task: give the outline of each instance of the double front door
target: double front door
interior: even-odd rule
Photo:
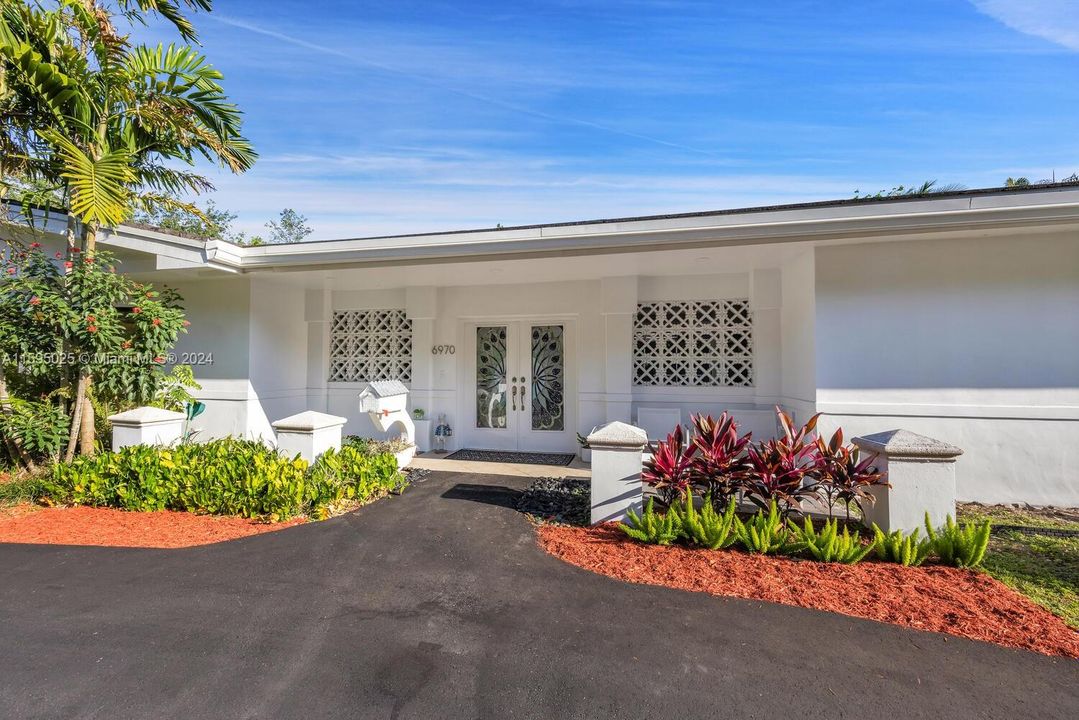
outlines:
[[[570,376],[568,356],[572,351],[572,337],[566,322],[515,321],[479,323],[468,327],[472,348],[467,391],[471,396],[467,446],[488,449],[551,451],[571,451],[575,448],[573,380]]]

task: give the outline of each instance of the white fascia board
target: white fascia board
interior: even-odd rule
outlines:
[[[123,226],[112,230],[104,230],[99,241],[105,245],[187,261],[204,263],[206,259],[205,243],[201,241],[146,229]]]
[[[216,262],[210,247],[219,242],[195,239],[138,227],[122,226],[114,230],[105,230],[101,240],[102,244],[148,254],[157,257],[157,270],[193,269],[202,270],[216,270],[228,273],[236,273],[240,271],[239,258],[226,258],[225,262]],[[227,243],[222,244],[233,247]]]

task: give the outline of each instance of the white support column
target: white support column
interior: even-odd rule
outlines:
[[[755,393],[760,404],[772,405],[781,394],[781,311],[782,299],[780,270],[776,269],[754,269],[750,276],[750,305],[753,316],[753,365]]]
[[[856,438],[852,441],[864,454],[877,454],[876,467],[885,473],[890,487],[881,486],[870,488],[876,502],[864,508],[864,524],[869,527],[875,522],[885,533],[901,529],[905,532],[924,527],[925,514],[929,512],[930,522],[935,528],[944,525],[947,514],[956,515],[956,492],[955,463],[962,450],[947,443],[903,430],[893,430]]]
[[[307,324],[307,407],[324,412],[328,407],[329,350],[332,319],[332,291],[328,288],[305,290],[305,320]]]
[[[313,411],[306,411],[277,421],[272,424],[277,436],[277,448],[279,453],[291,457],[298,454],[309,463],[314,463],[321,454],[329,449],[340,450],[342,441],[342,429],[348,418],[335,416]]]
[[[412,374],[410,386],[410,410],[420,406],[425,410],[429,419],[433,412],[434,370],[434,357],[431,350],[435,343],[435,327],[438,305],[438,288],[430,286],[406,288],[406,314],[412,325]]]
[[[112,449],[115,453],[122,448],[132,445],[168,446],[180,441],[183,436],[183,426],[186,419],[186,414],[153,407],[140,407],[132,410],[110,416],[106,419],[112,424]]]
[[[637,307],[638,285],[636,276],[626,277],[602,278],[601,283],[601,311],[604,321],[604,346],[605,350],[604,381],[607,420],[629,423],[632,416],[632,381],[633,323]]]
[[[592,451],[591,482],[591,525],[625,519],[629,508],[640,514],[643,503],[643,494],[641,482],[642,453],[647,441],[647,435],[644,430],[618,421],[608,423],[596,429],[587,439]]]

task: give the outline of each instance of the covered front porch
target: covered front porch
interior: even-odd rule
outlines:
[[[579,436],[612,419],[638,423],[649,429],[671,416],[687,423],[690,413],[731,411],[757,437],[772,435],[776,403],[799,415],[812,411],[812,387],[799,387],[799,364],[811,347],[800,353],[798,316],[812,298],[812,246],[789,244],[779,247],[756,246],[367,267],[353,267],[269,273],[192,282],[182,287],[194,325],[178,354],[211,344],[200,327],[207,322],[229,324],[222,311],[251,317],[247,338],[232,336],[250,358],[249,382],[236,379],[229,362],[238,347],[197,372],[208,405],[202,430],[209,435],[235,433],[238,419],[248,437],[270,437],[270,421],[310,408],[348,418],[347,434],[381,435],[357,406],[357,394],[368,380],[400,379],[410,387],[410,409],[422,409],[434,426],[442,420],[454,430],[445,447],[576,453]]]

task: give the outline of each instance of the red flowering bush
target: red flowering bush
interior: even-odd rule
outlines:
[[[159,292],[122,274],[111,273],[106,269],[117,262],[110,252],[100,251],[80,262],[56,262],[36,242],[23,251],[11,249],[4,260],[7,272],[0,276],[0,359],[9,394],[23,403],[46,403],[63,413],[69,426],[73,405],[70,391],[84,373],[92,379],[91,402],[105,411],[151,403],[167,377],[161,366],[186,324],[180,296],[169,288]],[[53,455],[57,448],[50,446],[46,455]],[[141,312],[133,310],[137,300]],[[0,436],[4,433],[0,417]]]
[[[825,443],[822,437],[817,437],[816,442],[820,463],[817,474],[818,480],[818,492],[826,502],[830,517],[833,505],[838,502],[845,504],[847,519],[850,520],[850,508],[853,504],[864,514],[865,506],[874,503],[875,497],[869,489],[875,486],[888,486],[883,474],[873,464],[876,459],[876,454],[866,458],[861,457],[857,446],[843,444],[843,428],[838,428],[829,442]]]
[[[709,498],[717,511],[723,512],[741,488],[743,476],[749,465],[745,451],[751,440],[752,432],[739,437],[737,432],[738,424],[727,412],[723,412],[717,420],[708,415],[695,415],[691,418],[695,434],[692,442],[698,450],[692,469],[693,484],[700,489],[700,493]]]
[[[684,495],[691,485],[692,479],[693,458],[698,449],[693,443],[686,444],[682,428],[679,424],[667,439],[656,444],[652,449],[652,457],[644,462],[641,479],[659,492],[662,503],[669,507]]]
[[[784,515],[801,507],[802,499],[816,494],[816,471],[820,468],[821,462],[815,441],[815,428],[820,414],[815,415],[800,428],[794,427],[792,418],[777,407],[778,418],[783,433],[775,439],[761,442],[746,451],[750,467],[744,474],[744,489],[747,497],[763,509],[768,509],[774,500]]]

